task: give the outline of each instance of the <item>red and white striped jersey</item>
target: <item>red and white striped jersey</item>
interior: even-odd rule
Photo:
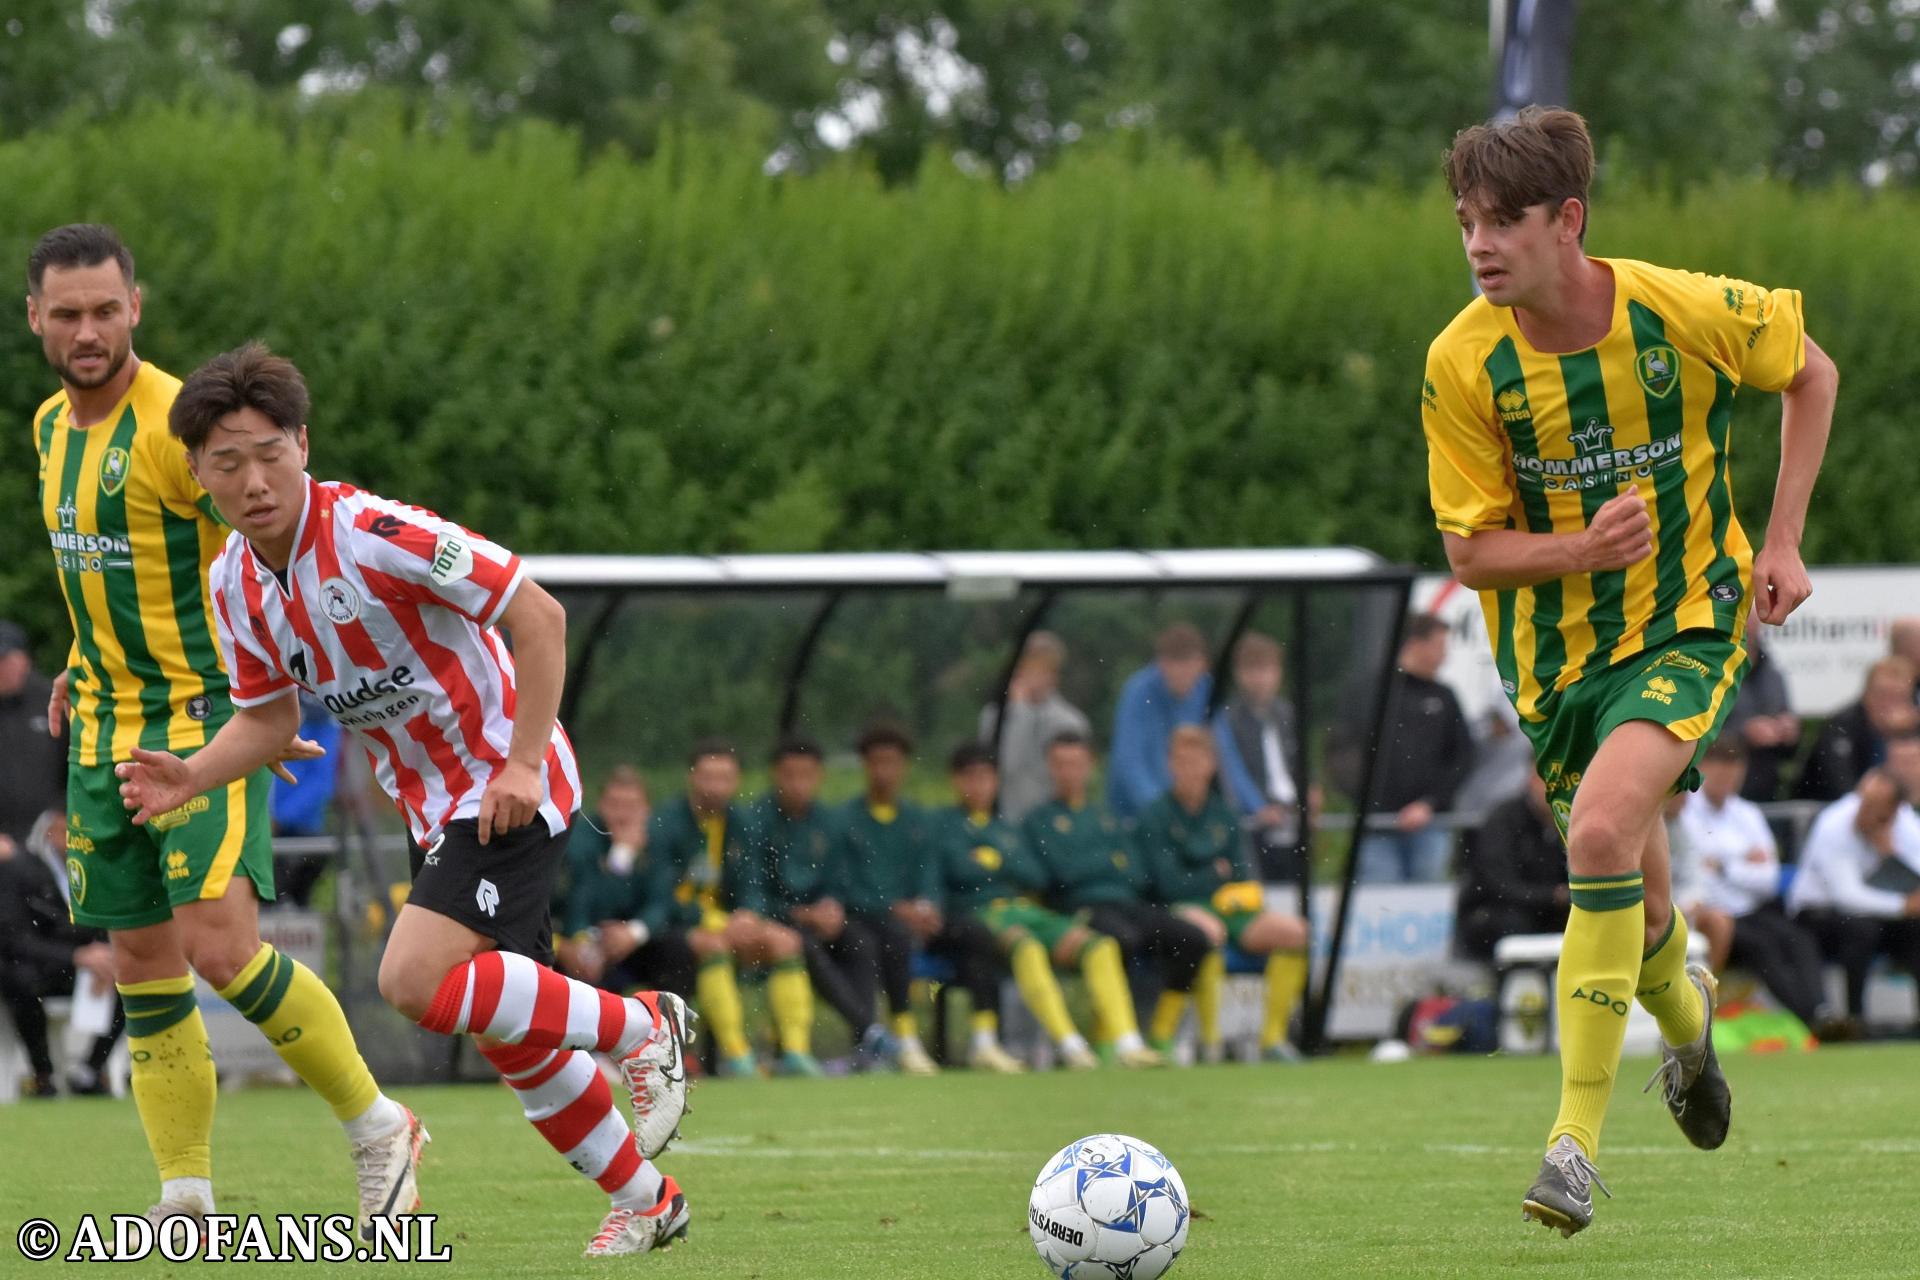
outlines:
[[[525,574],[518,556],[437,515],[340,484],[310,481],[288,571],[277,575],[258,559],[246,537],[235,531],[209,570],[219,633],[236,708],[257,705],[304,687],[360,738],[386,791],[398,803],[413,838],[425,848],[451,820],[476,817],[486,784],[508,756],[515,712],[514,666],[495,626]],[[568,827],[582,791],[575,754],[557,722],[546,755],[542,816],[556,836]]]

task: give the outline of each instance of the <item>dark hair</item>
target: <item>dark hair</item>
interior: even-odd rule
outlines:
[[[1233,663],[1236,667],[1258,665],[1280,666],[1283,662],[1283,649],[1279,642],[1269,635],[1254,630],[1243,634],[1233,648]]]
[[[1555,217],[1566,198],[1578,199],[1586,210],[1594,167],[1593,144],[1583,117],[1563,108],[1529,106],[1509,120],[1472,126],[1457,134],[1445,160],[1446,177],[1454,198],[1471,202],[1487,214],[1505,220],[1518,220],[1530,206],[1545,203]]]
[[[855,743],[857,752],[863,756],[878,747],[893,747],[910,756],[914,749],[914,742],[905,727],[896,721],[883,719],[870,722],[861,732]]]
[[[1092,743],[1087,735],[1076,730],[1066,730],[1052,736],[1047,743],[1047,751],[1062,747],[1077,747],[1092,752]]]
[[[770,761],[776,764],[787,758],[797,756],[808,757],[818,760],[824,760],[824,751],[818,740],[804,733],[789,733],[778,738],[770,757]]]
[[[169,411],[169,430],[192,452],[202,447],[218,420],[243,408],[254,408],[283,430],[291,433],[304,426],[311,405],[307,388],[297,366],[255,341],[208,361],[186,378]]]
[[[723,757],[731,759],[738,765],[740,759],[738,751],[732,743],[723,737],[710,736],[697,739],[688,755],[688,767],[693,769],[701,760],[712,757]]]
[[[957,773],[973,767],[983,765],[997,768],[997,757],[992,747],[981,741],[969,739],[956,746],[949,756],[949,772]]]
[[[1402,643],[1414,643],[1426,641],[1438,634],[1450,631],[1450,627],[1445,621],[1430,613],[1422,613],[1412,616],[1406,623]]]
[[[1207,652],[1204,639],[1198,629],[1189,623],[1181,622],[1168,626],[1158,636],[1155,643],[1155,658],[1169,660],[1206,659]]]
[[[28,290],[37,297],[41,292],[45,272],[50,266],[65,269],[95,266],[110,259],[116,262],[127,285],[131,287],[134,281],[135,267],[133,256],[112,227],[103,224],[75,223],[54,228],[42,235],[28,255]]]
[[[622,788],[639,790],[644,798],[648,794],[648,789],[644,777],[633,764],[621,763],[611,767],[602,784],[602,793]]]

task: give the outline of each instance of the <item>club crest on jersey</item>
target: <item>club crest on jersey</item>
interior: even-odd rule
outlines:
[[[433,581],[444,586],[465,579],[471,574],[473,566],[473,556],[471,547],[465,539],[448,532],[441,532],[436,540],[434,555],[429,572]]]
[[[1670,393],[1678,379],[1680,359],[1672,345],[1660,344],[1641,351],[1635,362],[1636,373],[1643,388],[1656,398],[1663,398]]]
[[[333,577],[325,580],[320,587],[320,601],[322,611],[327,618],[338,625],[345,625],[354,621],[361,615],[361,599],[351,584],[341,577]]]
[[[124,486],[130,470],[130,455],[124,447],[114,446],[107,450],[102,460],[100,470],[100,485],[103,494],[109,497],[117,496]]]

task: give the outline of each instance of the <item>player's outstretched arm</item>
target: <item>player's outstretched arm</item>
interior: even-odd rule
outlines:
[[[565,676],[565,608],[530,578],[522,581],[498,621],[514,641],[516,709],[507,762],[487,783],[477,817],[480,843],[534,820],[544,797],[544,762],[556,722]]]
[[[1501,590],[1532,586],[1572,574],[1622,569],[1642,561],[1653,553],[1651,519],[1644,499],[1636,489],[1630,488],[1601,506],[1586,529],[1567,533],[1534,533],[1510,529],[1483,529],[1469,536],[1443,531],[1442,538],[1454,574],[1463,586],[1477,590]]]
[[[184,760],[171,753],[133,749],[132,760],[115,765],[123,803],[134,812],[136,826],[178,807],[196,796],[221,787],[286,757],[299,725],[298,699],[289,694],[249,707],[237,708],[207,746]]]
[[[1800,552],[1810,495],[1823,459],[1833,417],[1839,378],[1837,368],[1810,336],[1805,338],[1805,359],[1800,370],[1782,393],[1781,458],[1771,512],[1762,547],[1755,558],[1753,576],[1754,601],[1761,621],[1776,626],[1811,595],[1811,583]]]

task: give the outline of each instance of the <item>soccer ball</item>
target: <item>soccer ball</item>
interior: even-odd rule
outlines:
[[[1062,1280],[1154,1280],[1170,1268],[1186,1242],[1189,1223],[1189,1200],[1181,1177],[1162,1153],[1139,1139],[1106,1133],[1072,1142],[1044,1164],[1030,1194],[1029,1232],[1041,1259]]]

